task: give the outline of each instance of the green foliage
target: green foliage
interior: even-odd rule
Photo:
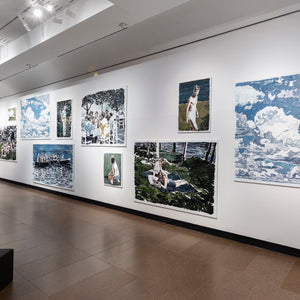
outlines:
[[[196,119],[197,124],[199,130],[208,130],[209,128],[209,101],[198,101],[197,104],[197,109],[199,114],[199,118]],[[178,120],[179,124],[178,124],[180,132],[181,131],[187,131],[191,130],[190,127],[190,123],[186,123],[186,120],[185,115],[186,111],[187,103],[182,103],[184,104],[179,104],[179,113]]]
[[[169,192],[163,193],[157,188],[150,185],[147,178],[143,176],[143,173],[150,170],[153,166],[150,159],[148,164],[143,164],[142,161],[146,159],[136,155],[135,162],[135,185],[136,199],[182,208],[197,211],[201,211],[212,215],[214,211],[214,179],[215,165],[196,157],[190,158],[184,162],[179,164],[164,164],[164,169],[171,173],[175,173],[193,185],[199,192],[181,193],[183,192]]]

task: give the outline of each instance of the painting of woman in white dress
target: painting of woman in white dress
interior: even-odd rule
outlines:
[[[209,131],[210,117],[210,79],[204,79],[202,80],[198,80],[180,83],[179,88],[179,105],[178,126],[180,132],[190,132]]]

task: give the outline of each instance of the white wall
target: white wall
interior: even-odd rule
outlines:
[[[300,41],[299,37],[300,17],[298,13],[216,38],[180,49],[159,58],[98,76],[58,90],[47,90],[51,93],[52,109],[52,139],[48,141],[25,141],[18,139],[17,163],[0,162],[0,177],[32,185],[32,143],[65,143],[55,139],[55,104],[56,100],[73,99],[73,140],[66,142],[75,144],[75,191],[70,193],[80,196],[176,219],[277,243],[293,247],[300,248],[300,238],[298,232],[300,225],[300,188],[234,182],[234,150],[235,114],[234,83],[300,73]],[[146,140],[169,141],[184,141],[219,140],[217,213],[217,219],[155,207],[134,202],[134,142]],[[128,85],[127,148],[101,147],[80,147],[80,118],[81,100],[86,94],[117,87]],[[212,100],[211,133],[177,134],[178,83],[208,77],[212,78]],[[104,186],[102,168],[104,152],[118,151],[123,153],[123,189]],[[20,110],[19,103],[21,96],[0,101],[0,122],[5,124],[7,108],[18,103],[18,126],[20,122]],[[47,91],[36,91],[33,95],[40,95]]]

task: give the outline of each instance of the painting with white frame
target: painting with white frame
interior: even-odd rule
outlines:
[[[104,153],[103,172],[104,170],[104,185],[108,186],[117,187],[122,187],[123,183],[122,177],[123,171],[122,159],[122,155],[123,154],[114,152],[115,153]]]
[[[127,117],[126,108],[127,103],[126,88],[124,87],[118,87],[120,88],[105,90],[83,96],[81,110],[81,145],[86,146],[126,146]]]
[[[246,181],[260,183],[283,185],[300,186],[300,74],[284,76],[255,81],[236,83],[235,92],[236,103],[235,107],[236,121],[235,146],[235,179],[239,181]]]
[[[50,139],[50,97],[49,93],[44,95],[36,96],[26,99],[22,99],[20,103],[21,105],[21,126],[20,131],[22,139]]]
[[[141,142],[135,143],[134,151],[135,155],[135,196],[136,202],[180,211],[190,213],[216,218],[217,202],[217,156],[218,146],[217,142]]]
[[[63,189],[73,190],[74,184],[74,148],[72,144],[33,144],[33,182],[36,183],[50,186]]]
[[[203,79],[195,80],[179,83],[179,93],[178,116],[178,133],[191,133],[208,132],[210,131],[211,105],[211,78],[207,78]]]
[[[57,119],[56,128],[57,138],[60,139],[72,139],[72,100],[63,100],[61,101],[57,101],[56,106],[57,112],[56,110]]]

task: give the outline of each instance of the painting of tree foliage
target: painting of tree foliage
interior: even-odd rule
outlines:
[[[216,191],[216,170],[217,142],[168,142],[162,143],[146,142],[135,143],[135,196],[137,200],[146,203],[187,212],[195,212],[207,216],[216,217],[216,201],[215,197]]]

